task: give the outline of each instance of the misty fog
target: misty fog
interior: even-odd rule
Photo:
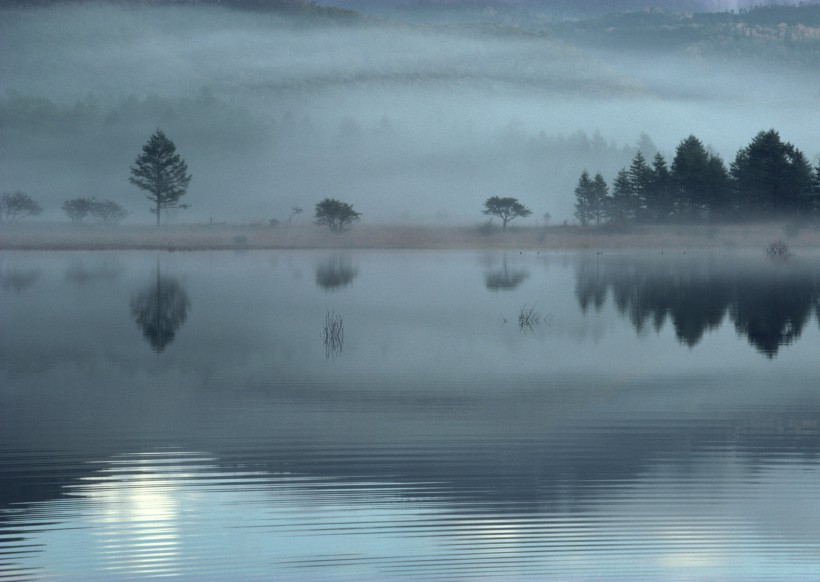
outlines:
[[[547,211],[555,223],[572,217],[574,186],[582,169],[603,172],[608,180],[630,160],[644,131],[663,154],[670,155],[680,140],[693,133],[728,161],[758,130],[774,128],[816,162],[820,80],[806,68],[750,59],[609,49],[568,42],[548,33],[500,25],[418,23],[371,16],[290,16],[209,6],[140,6],[78,3],[34,8],[3,8],[0,20],[0,191],[25,190],[43,204],[45,220],[65,220],[59,205],[66,199],[87,196],[115,200],[132,212],[128,223],[147,223],[153,220],[143,193],[127,182],[129,167],[151,133],[159,127],[175,142],[193,177],[186,200],[192,208],[171,214],[169,222],[263,222],[285,218],[294,204],[308,209],[327,195],[351,202],[367,222],[481,223],[481,202],[490,195],[515,196],[534,211],[522,224],[536,224]]]

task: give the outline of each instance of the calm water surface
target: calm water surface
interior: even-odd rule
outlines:
[[[439,252],[58,253],[0,253],[0,579],[88,580],[176,575],[191,579],[657,579],[820,579],[820,259],[805,257],[774,265],[759,255],[586,254]],[[327,338],[327,317],[341,319],[343,333]],[[532,310],[533,321],[519,326],[521,309]]]

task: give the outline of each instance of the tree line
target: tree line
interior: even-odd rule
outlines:
[[[670,166],[660,152],[649,163],[639,149],[629,167],[621,168],[610,188],[600,171],[592,178],[586,169],[582,172],[575,190],[575,215],[581,225],[634,222],[655,223],[713,221],[727,221],[755,217],[779,218],[820,214],[820,166],[813,168],[804,154],[790,143],[782,141],[777,130],[760,131],[748,145],[740,149],[728,169],[720,156],[708,150],[694,134],[681,141]],[[159,227],[162,209],[189,207],[180,202],[192,178],[174,143],[159,128],[149,139],[131,167],[129,181],[147,194]],[[129,213],[114,201],[98,201],[94,198],[77,198],[64,202],[62,208],[73,222],[81,222],[89,214],[106,223],[118,224]],[[326,197],[316,205],[314,222],[335,232],[343,231],[362,217],[350,204]],[[27,216],[42,213],[42,208],[25,193],[15,192],[0,196],[0,222],[13,222]],[[493,196],[485,200],[483,214],[500,217],[504,229],[511,220],[530,215],[531,211],[514,198]],[[294,207],[288,222],[303,209]]]
[[[719,155],[708,150],[694,134],[681,141],[670,164],[660,152],[649,162],[639,150],[628,167],[622,168],[609,186],[600,172],[591,177],[587,169],[582,172],[575,190],[575,216],[581,225],[633,222],[653,223],[727,221],[765,217],[771,219],[820,215],[820,164],[814,169],[805,155],[791,143],[783,141],[775,129],[759,132],[748,145],[738,151],[733,162],[727,167]]]

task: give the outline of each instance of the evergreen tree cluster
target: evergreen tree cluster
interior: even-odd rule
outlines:
[[[612,182],[611,191],[600,172],[592,179],[585,169],[576,186],[575,216],[582,225],[610,222],[643,222],[647,223],[725,221],[754,218],[782,218],[820,214],[820,166],[813,168],[805,155],[791,143],[782,141],[778,132],[772,129],[759,132],[748,145],[740,149],[728,168],[720,156],[709,151],[697,137],[691,135],[680,142],[670,165],[660,152],[649,162],[640,150],[635,154],[630,165],[620,170]]]

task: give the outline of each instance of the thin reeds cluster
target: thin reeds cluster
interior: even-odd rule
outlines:
[[[530,306],[525,305],[519,310],[518,321],[519,329],[523,331],[532,331],[541,324],[551,325],[552,321],[552,317],[551,314],[541,314],[536,310],[534,305]]]
[[[525,330],[530,330],[532,329],[541,322],[541,315],[536,311],[534,306],[530,306],[524,305],[520,310],[518,317],[518,324],[520,329]]]
[[[324,329],[324,344],[327,358],[330,359],[342,353],[344,338],[344,322],[341,316],[330,310],[326,310]]]

